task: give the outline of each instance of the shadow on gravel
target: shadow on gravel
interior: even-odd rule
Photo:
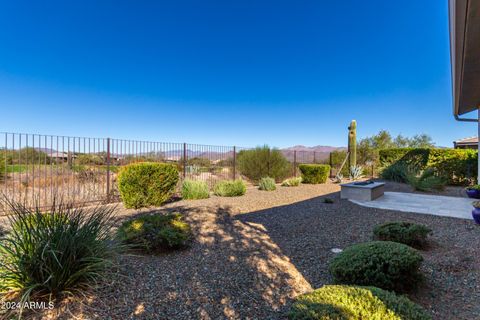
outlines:
[[[86,314],[95,314],[93,318],[134,319],[284,319],[294,297],[331,282],[328,270],[328,264],[335,254],[331,252],[332,248],[344,248],[355,243],[371,240],[374,225],[393,220],[399,220],[424,223],[433,227],[434,232],[446,230],[441,239],[441,246],[447,247],[455,246],[459,239],[458,234],[465,229],[464,223],[425,215],[419,215],[362,207],[340,199],[337,192],[291,204],[243,214],[233,214],[233,208],[225,206],[207,207],[188,205],[145,212],[140,214],[180,212],[191,225],[196,239],[190,249],[159,255],[123,255],[119,262],[119,275],[108,285],[103,286],[85,307]],[[448,306],[453,299],[437,287],[437,296],[433,299],[422,297],[423,305],[438,304],[443,313],[449,314],[451,308],[442,307],[443,303]],[[472,243],[479,237],[468,230],[464,238]],[[436,259],[434,255],[440,256],[439,252],[428,252],[425,260]],[[460,283],[465,277],[463,273],[456,278]],[[333,199],[334,203],[325,203],[325,198]],[[435,302],[441,298],[442,303]]]

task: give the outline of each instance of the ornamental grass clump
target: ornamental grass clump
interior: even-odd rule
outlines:
[[[417,285],[422,278],[420,271],[420,266],[423,260],[422,256],[414,249],[406,245],[399,243],[387,241],[374,241],[370,242],[357,244],[349,247],[335,257],[330,264],[330,271],[336,283],[345,284],[375,286],[386,290],[405,291],[412,289]]]
[[[0,240],[0,293],[19,293],[21,297],[21,303],[29,301],[32,295],[40,296],[47,295],[53,297],[63,293],[70,293],[94,286],[99,279],[103,277],[112,265],[112,259],[119,250],[120,246],[113,240],[111,235],[113,206],[99,206],[91,209],[79,208],[74,208],[69,204],[54,204],[47,212],[43,212],[38,206],[34,209],[29,209],[23,204],[5,200],[7,206],[13,214],[8,217],[11,229]]]
[[[310,293],[298,296],[289,313],[289,318],[293,320],[365,320],[369,319],[388,320],[431,320],[430,315],[420,306],[410,301],[407,297],[374,287],[351,286],[339,285],[327,285]]]
[[[293,177],[295,178],[290,178],[283,181],[281,185],[281,186],[290,187],[295,187],[300,185],[302,181],[302,178],[300,177]]]
[[[272,191],[276,190],[276,186],[275,181],[273,178],[267,177],[263,177],[265,178],[260,179],[258,188],[259,190],[268,191]]]
[[[165,251],[187,247],[190,243],[192,236],[191,229],[188,223],[183,220],[182,215],[178,213],[164,215],[160,214],[146,215],[135,218],[124,222],[118,230],[118,239],[132,248],[149,253]]]
[[[204,199],[209,198],[210,194],[209,193],[209,188],[206,182],[204,181],[200,181],[188,180],[188,179],[183,182],[182,187],[181,193],[183,199],[191,200],[198,199]]]
[[[218,196],[227,197],[232,197],[241,196],[245,194],[246,192],[246,187],[245,183],[241,180],[237,179],[239,180],[227,180],[221,181],[216,184],[214,188],[214,194]]]
[[[401,243],[417,248],[422,248],[426,246],[427,240],[428,235],[433,231],[426,226],[409,222],[389,222],[384,224],[376,226],[373,231],[375,239],[383,241],[391,241]]]

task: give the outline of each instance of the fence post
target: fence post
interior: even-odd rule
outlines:
[[[293,174],[295,178],[296,176],[296,172],[297,152],[298,151],[294,150],[294,155],[293,170]]]
[[[107,183],[106,187],[107,195],[107,202],[110,202],[110,138],[107,138],[107,153],[106,158],[107,168],[106,173]]]
[[[233,180],[237,179],[236,178],[236,146],[233,146]]]
[[[187,146],[185,142],[183,145],[183,175],[184,179],[186,178],[186,174],[187,158]]]
[[[332,154],[330,151],[329,156],[329,162],[330,168],[330,172],[329,174],[331,179],[333,176],[333,167]]]
[[[317,152],[313,151],[313,162],[315,165],[316,161],[316,153]]]

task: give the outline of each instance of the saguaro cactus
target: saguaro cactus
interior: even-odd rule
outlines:
[[[350,125],[348,128],[349,132],[348,137],[348,142],[349,162],[349,166],[350,168],[356,166],[356,120],[352,120]]]

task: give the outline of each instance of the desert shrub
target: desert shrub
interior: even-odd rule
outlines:
[[[324,183],[326,182],[330,172],[330,166],[323,164],[300,164],[299,167],[302,177],[302,183],[317,184]]]
[[[302,178],[300,177],[295,177],[293,178],[289,178],[283,181],[281,185],[281,186],[292,187],[299,186],[301,184],[302,180]]]
[[[237,179],[239,180],[226,180],[218,182],[214,187],[214,194],[218,196],[227,197],[243,196],[246,192],[246,187],[245,183],[241,180]]]
[[[130,164],[122,168],[118,176],[118,186],[123,203],[128,208],[138,208],[152,206],[159,206],[169,199],[175,190],[179,178],[176,166],[169,164],[159,163],[143,162]]]
[[[421,278],[419,268],[423,259],[416,250],[406,245],[394,242],[386,241],[372,241],[351,246],[347,248],[333,259],[330,265],[330,271],[336,282],[344,284],[369,285],[389,290],[394,290],[403,291],[414,287]]]
[[[180,213],[173,214],[164,215],[158,214],[141,216],[124,222],[118,230],[118,239],[126,244],[131,245],[133,249],[138,249],[145,252],[156,252],[187,247],[192,237],[190,225],[183,221]]]
[[[347,151],[343,150],[335,150],[330,153],[330,164],[334,170],[335,174],[342,174],[342,176],[349,176],[350,172],[349,173],[348,159],[347,161],[340,172],[337,171],[341,168],[339,167],[344,163],[345,159],[347,156]]]
[[[289,313],[289,318],[293,320],[362,320],[366,319],[397,320],[431,320],[430,315],[420,306],[410,301],[407,297],[374,287],[331,285],[327,285],[310,293],[298,296]]]
[[[402,163],[417,171],[422,171],[430,167],[435,171],[437,176],[444,178],[448,184],[459,185],[463,185],[471,183],[475,181],[477,174],[477,161],[478,155],[477,150],[465,149],[439,149],[435,148],[427,149],[419,148],[415,149],[409,148],[399,148],[395,149],[388,149],[380,150],[379,154],[380,158],[380,162],[383,167],[387,167],[397,163]]]
[[[423,225],[407,222],[389,222],[384,224],[376,226],[373,232],[376,239],[383,241],[391,241],[405,244],[413,247],[420,248],[426,245],[428,235],[431,233],[431,229]]]
[[[6,175],[7,168],[6,161],[6,156],[0,150],[0,181],[4,179]]]
[[[395,163],[383,169],[381,173],[381,178],[392,181],[398,182],[405,183],[408,181],[408,177],[411,173],[409,168],[408,165],[401,163]]]
[[[117,252],[119,247],[111,237],[112,213],[116,208],[101,206],[89,209],[77,208],[64,204],[53,205],[48,212],[43,213],[40,208],[29,209],[22,204],[5,201],[12,214],[9,218],[11,229],[0,241],[0,292],[20,292],[23,301],[27,301],[32,294],[50,294],[54,296],[63,292],[70,292],[92,286],[104,273],[112,263],[112,258]]]
[[[272,191],[276,190],[276,186],[275,181],[273,178],[267,177],[265,177],[260,179],[258,189],[261,190],[268,191]]]
[[[433,169],[427,168],[420,175],[412,174],[407,175],[407,181],[415,190],[422,191],[443,190],[447,181],[442,177],[436,175]]]
[[[274,148],[272,149],[267,146],[257,147],[255,149],[247,150],[243,150],[238,153],[237,160],[237,165],[240,173],[257,184],[262,177],[271,177],[279,182],[286,178],[292,171],[292,166],[285,157],[279,150]]]
[[[194,157],[192,158],[188,158],[187,161],[187,166],[193,166],[206,167],[210,167],[212,164],[210,160],[206,158]]]
[[[103,165],[106,161],[103,160],[105,159],[96,154],[81,154],[77,156],[76,161],[75,159],[76,164],[83,165]]]
[[[207,183],[203,181],[199,181],[189,180],[188,179],[183,182],[182,187],[182,198],[185,199],[204,199],[209,198],[209,189]]]

